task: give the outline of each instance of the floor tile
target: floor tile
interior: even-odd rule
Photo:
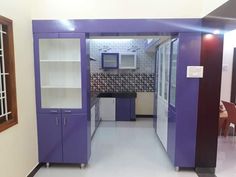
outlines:
[[[217,159],[216,176],[219,177],[236,177],[236,137],[231,136],[225,137],[222,136],[218,138],[218,148]]]
[[[102,122],[95,135],[92,141],[92,155],[89,164],[85,169],[81,169],[77,166],[69,166],[61,167],[53,166],[49,168],[42,167],[35,177],[112,177],[183,177],[197,177],[196,173],[192,171],[184,171],[176,172],[169,160],[166,153],[155,134],[154,130],[152,127],[152,119],[139,119],[135,122]]]

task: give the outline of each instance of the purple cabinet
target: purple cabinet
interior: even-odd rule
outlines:
[[[170,72],[169,83],[168,114],[167,131],[165,135],[167,136],[167,153],[173,165],[177,167],[184,167],[191,168],[195,167],[195,159],[196,139],[197,117],[197,113],[198,107],[197,102],[198,98],[199,78],[186,78],[186,72],[187,66],[200,66],[200,60],[201,34],[196,32],[197,33],[179,33],[177,37],[171,40],[171,46],[170,67],[169,74]],[[157,110],[158,104],[157,100],[158,94],[162,92],[158,89],[159,85],[157,83],[158,71],[161,67],[158,68],[158,60],[162,60],[158,56],[158,49],[157,51],[155,77],[155,94],[154,111],[155,117],[154,122],[154,126],[156,129],[158,122]],[[158,132],[158,129],[155,130]]]
[[[135,98],[116,98],[116,121],[128,121],[135,120]]]
[[[61,129],[62,123],[61,118],[61,114],[42,114],[38,115],[37,123],[38,129],[38,138],[39,158],[39,162],[50,162],[59,163],[63,161],[62,150],[62,142]]]
[[[39,114],[38,117],[38,134],[39,156],[39,162],[62,163],[82,163],[86,164],[88,160],[88,155],[89,150],[88,149],[89,147],[87,143],[87,126],[86,115],[74,114]]]
[[[88,133],[90,130],[90,113],[89,115],[90,96],[89,67],[88,52],[86,49],[86,45],[88,42],[84,33],[63,33],[63,31],[58,31],[58,33],[34,33],[34,47],[35,69],[36,101],[37,114],[38,132],[39,162],[60,163],[80,163],[87,164],[90,156],[90,134]]]
[[[85,128],[87,127],[87,122],[85,118],[86,115],[68,114],[62,114],[62,129],[63,135],[62,139],[63,149],[63,161],[66,163],[87,163],[87,148],[84,147],[88,146],[86,144],[86,132]]]

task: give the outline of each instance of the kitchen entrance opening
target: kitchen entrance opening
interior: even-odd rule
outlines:
[[[100,121],[111,121],[115,122],[120,121],[135,121],[142,117],[152,121],[157,108],[156,106],[155,91],[158,85],[158,79],[156,79],[158,72],[161,77],[159,85],[160,87],[161,94],[167,103],[169,93],[168,86],[169,77],[170,51],[171,36],[93,36],[89,40],[90,47],[89,51],[90,55],[90,77],[92,101],[92,105],[96,106],[92,107],[91,120],[91,135],[93,135]],[[159,55],[163,55],[163,57],[159,68],[158,69]],[[153,125],[156,131],[156,120]],[[159,54],[159,46],[161,49],[161,54]]]
[[[146,174],[154,175],[157,168],[162,168],[175,174],[179,167],[172,156],[176,153],[172,151],[175,147],[169,139],[172,138],[175,142],[174,137],[168,137],[171,129],[175,128],[175,125],[169,123],[169,114],[174,121],[176,97],[176,87],[177,59],[179,48],[179,35],[171,36],[93,36],[89,38],[91,98],[91,136],[92,140],[91,144],[92,150],[90,163],[96,167],[99,163],[103,166],[111,166],[115,171],[115,167],[122,165],[126,172],[131,173],[135,170],[143,168]],[[190,176],[195,176],[194,172],[185,172]],[[187,166],[191,166],[187,160],[186,162]],[[171,106],[172,112],[168,113]],[[167,156],[166,152],[170,153]],[[104,161],[98,159],[105,159]]]

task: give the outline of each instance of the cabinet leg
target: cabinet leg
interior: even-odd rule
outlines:
[[[84,169],[86,166],[87,165],[83,163],[81,164],[80,165],[81,169]]]
[[[180,168],[179,167],[175,167],[175,171],[178,172],[180,171]]]
[[[46,168],[49,168],[50,164],[48,161],[46,164]]]

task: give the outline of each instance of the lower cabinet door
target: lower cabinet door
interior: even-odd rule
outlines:
[[[61,126],[61,115],[59,114],[40,114],[37,119],[38,125],[37,123],[38,129],[38,137],[39,157],[39,162],[44,162],[59,163],[63,162],[62,153],[62,145]]]
[[[96,116],[95,113],[96,115],[95,108],[95,104],[91,109],[91,122],[90,120],[91,124],[91,137],[92,137],[95,131],[95,129],[96,127],[95,128],[96,124],[95,126],[96,122],[95,117]]]
[[[131,119],[131,105],[130,98],[117,98],[116,101],[116,121],[130,121]]]
[[[101,102],[99,103],[101,103],[100,108],[101,106],[100,112],[102,120],[109,121],[115,121],[116,119],[116,98],[100,98]]]
[[[78,115],[74,114],[62,114],[62,119],[63,139],[63,157],[64,163],[87,163],[87,153],[88,155],[87,148],[87,135],[87,121],[86,116]],[[90,139],[90,132],[89,134],[89,141]]]

